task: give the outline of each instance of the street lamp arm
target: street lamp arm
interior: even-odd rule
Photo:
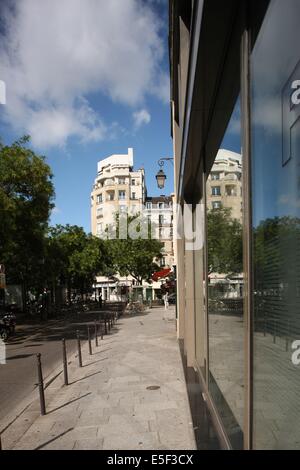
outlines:
[[[174,165],[173,160],[174,162],[174,158],[172,157],[165,157],[158,160],[158,164],[161,168],[162,167],[164,166],[164,162],[167,161],[171,161],[172,163],[172,165]]]

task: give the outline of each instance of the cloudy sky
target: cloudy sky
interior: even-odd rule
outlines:
[[[129,146],[134,148],[135,167],[145,166],[149,194],[159,194],[154,179],[157,168],[156,162],[161,156],[172,156],[172,145],[170,137],[168,56],[167,42],[168,25],[167,0],[3,0],[1,4],[0,79],[6,82],[7,104],[0,107],[0,134],[3,141],[9,143],[24,134],[30,134],[32,145],[37,152],[46,156],[55,176],[56,206],[52,216],[52,223],[68,223],[81,225],[90,230],[90,212],[89,197],[92,184],[96,175],[97,161],[114,153],[126,153]],[[168,168],[166,193],[172,191],[172,168]]]

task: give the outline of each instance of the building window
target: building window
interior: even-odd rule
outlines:
[[[151,202],[147,202],[146,204],[146,208],[151,210],[152,207],[152,203]]]
[[[231,186],[226,186],[225,188],[225,192],[226,196],[227,196],[231,197],[229,196],[236,197],[237,195],[237,191],[236,186],[230,185]]]
[[[159,202],[158,204],[158,208],[160,209],[164,209],[164,203],[163,202]]]
[[[126,213],[127,207],[126,205],[120,205],[119,208],[120,208],[120,212],[124,213],[125,211]]]
[[[212,196],[221,196],[221,187],[219,186],[216,186],[212,187]]]
[[[97,211],[97,217],[103,217],[103,208],[98,208]]]
[[[134,179],[131,180],[131,185],[134,186],[135,186],[136,182],[136,180]]]
[[[161,225],[165,222],[164,215],[160,214],[159,217],[159,224]]]
[[[217,210],[222,208],[222,203],[220,202],[212,202],[212,208],[213,210]]]
[[[111,193],[107,193],[107,201],[113,201],[115,197],[115,196],[114,192],[109,192]]]
[[[124,177],[119,177],[118,179],[118,183],[119,185],[123,185],[126,184],[126,181]]]
[[[136,200],[136,193],[134,192],[132,192],[132,199],[135,200]]]
[[[211,176],[211,180],[215,181],[220,180],[220,173],[212,173]]]
[[[102,232],[103,230],[103,223],[98,223],[97,226],[97,233],[99,236]]]
[[[126,198],[126,192],[122,190],[120,191],[119,192],[119,200],[125,200]]]
[[[97,204],[98,204],[102,203],[103,199],[103,198],[102,194],[98,194],[97,197]]]

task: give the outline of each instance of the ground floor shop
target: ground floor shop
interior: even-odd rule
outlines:
[[[300,369],[297,352],[300,342],[300,184],[300,32],[299,28],[300,0],[234,1],[219,2],[212,0],[179,2],[175,0],[170,2],[171,39],[170,44],[172,99],[172,130],[174,143],[176,198],[181,207],[181,215],[177,229],[176,255],[177,259],[177,330],[187,368],[195,374],[215,431],[222,448],[245,449],[300,449]],[[226,161],[223,157],[225,151],[229,155]]]

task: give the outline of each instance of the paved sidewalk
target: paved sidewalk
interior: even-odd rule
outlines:
[[[4,449],[103,449],[108,450],[157,449],[195,449],[195,442],[179,348],[176,338],[174,309],[170,308],[167,312],[160,308],[155,308],[138,316],[121,318],[111,333],[102,340],[96,349],[93,341],[93,355],[89,357],[87,344],[83,344],[83,368],[77,367],[77,357],[72,357],[69,369],[69,386],[62,386],[62,374],[46,389],[47,416],[39,416],[39,403],[37,399],[2,436]],[[20,436],[16,443],[16,435]]]

